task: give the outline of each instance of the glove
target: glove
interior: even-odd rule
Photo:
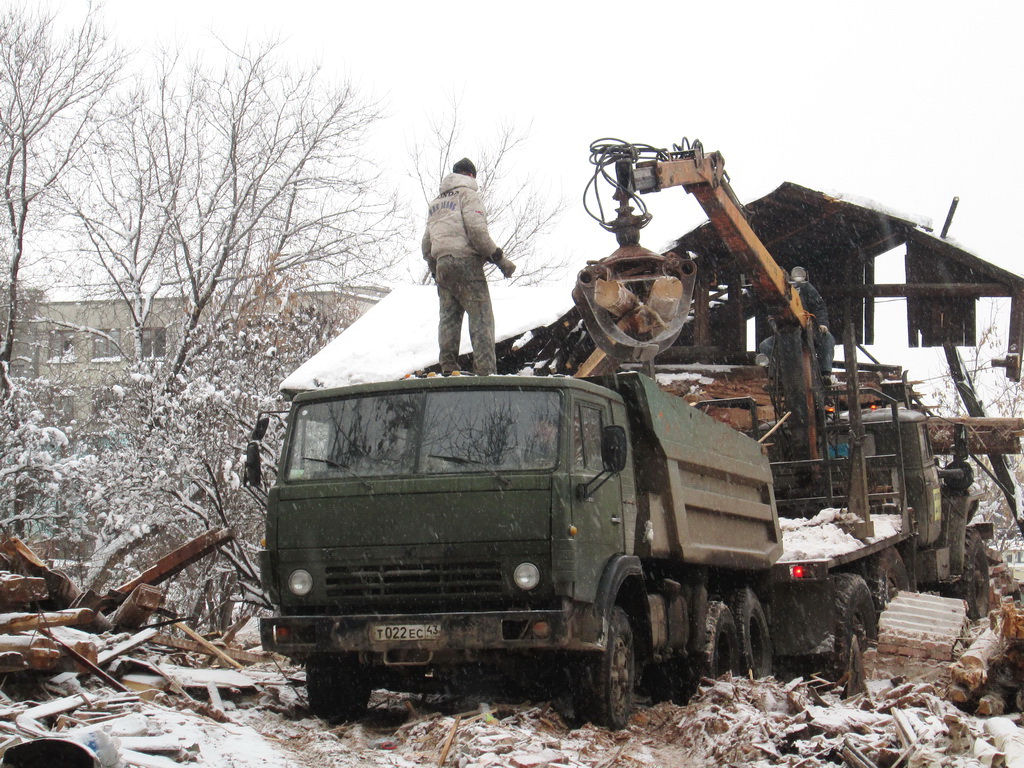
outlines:
[[[498,265],[501,263],[504,258],[503,250],[498,246],[488,259],[492,263]]]
[[[516,264],[507,258],[502,257],[502,259],[496,264],[506,279],[511,278],[516,270]]]

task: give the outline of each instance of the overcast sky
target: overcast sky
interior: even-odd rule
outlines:
[[[954,195],[961,198],[950,236],[983,258],[1020,274],[1018,233],[1024,172],[1024,45],[1020,44],[1024,6],[1015,2],[899,2],[556,2],[321,2],[317,0],[177,0],[163,3],[105,0],[108,18],[121,39],[136,46],[177,39],[194,48],[214,45],[214,33],[232,41],[281,35],[296,58],[314,58],[383,102],[390,116],[376,133],[374,148],[396,186],[409,162],[407,147],[425,132],[429,116],[444,113],[452,94],[460,97],[468,135],[456,154],[470,156],[504,118],[532,128],[529,150],[520,155],[516,167],[570,198],[572,206],[546,248],[573,253],[571,272],[614,251],[614,240],[586,218],[579,201],[591,172],[587,151],[591,140],[609,136],[666,147],[686,136],[724,154],[734,189],[744,202],[765,194],[784,181],[870,198],[894,210],[931,217],[939,229]],[[705,219],[696,201],[676,189],[647,199],[655,218],[641,242],[656,250]]]
[[[385,102],[390,117],[378,132],[378,149],[397,175],[408,165],[406,146],[425,130],[427,117],[444,111],[451,93],[460,94],[469,132],[463,154],[473,155],[476,138],[486,139],[504,117],[533,128],[530,149],[517,164],[574,201],[552,248],[582,242],[580,260],[608,255],[615,243],[586,218],[577,202],[590,175],[589,142],[606,135],[665,147],[685,135],[723,152],[734,187],[743,201],[760,196],[785,181],[868,197],[895,209],[930,216],[940,226],[954,194],[962,199],[950,234],[988,260],[1018,272],[1016,230],[1024,168],[1022,4],[1011,2],[922,2],[620,2],[321,2],[313,0],[179,0],[164,3],[106,0],[107,16],[123,40],[138,45],[176,37],[198,48],[212,43],[211,30],[231,40],[275,34],[284,37],[296,57],[315,58]],[[704,219],[696,202],[677,190],[648,201],[656,219],[644,244],[654,249]]]

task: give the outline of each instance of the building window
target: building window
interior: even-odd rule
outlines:
[[[65,360],[73,358],[74,354],[74,331],[69,329],[59,329],[51,332],[49,342],[50,340],[49,358],[54,359]]]
[[[141,331],[141,350],[143,359],[163,358],[166,354],[166,328],[143,328]]]
[[[122,357],[120,346],[121,336],[120,330],[114,329],[104,329],[100,332],[106,335],[93,337],[93,351],[92,360],[113,359],[118,359]]]

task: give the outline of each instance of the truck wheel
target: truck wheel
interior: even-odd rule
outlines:
[[[635,659],[632,629],[627,615],[621,607],[615,606],[609,615],[606,647],[604,651],[585,660],[573,687],[574,704],[578,717],[615,730],[626,728],[633,708],[633,691],[635,680]]]
[[[724,603],[712,600],[708,605],[707,620],[707,642],[705,649],[703,662],[704,674],[709,677],[716,678],[727,673],[739,673],[740,665],[739,639],[736,624],[732,613]]]
[[[768,624],[761,603],[750,588],[744,587],[735,594],[731,602],[731,609],[736,626],[741,674],[750,674],[755,678],[764,678],[772,673],[772,649]]]
[[[869,639],[874,639],[877,635],[876,615],[870,590],[862,577],[855,574],[842,573],[832,576],[835,587],[835,622],[834,647],[829,666],[830,675],[838,681],[843,681],[848,695],[862,691],[865,686],[863,654],[867,647]]]
[[[306,664],[307,692],[310,709],[314,715],[327,720],[352,720],[365,714],[371,690],[369,677],[365,669],[353,658],[334,655],[317,655],[309,658]]]
[[[897,592],[909,590],[909,579],[907,570],[904,562],[898,551],[891,548],[882,551],[873,559],[869,570],[868,581],[876,611],[881,612],[895,596]]]
[[[990,604],[990,583],[989,564],[983,539],[973,531],[969,530],[966,537],[964,564],[964,572],[957,586],[956,594],[967,603],[967,616],[974,621],[988,615]]]

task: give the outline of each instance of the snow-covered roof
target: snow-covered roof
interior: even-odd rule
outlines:
[[[290,394],[311,389],[392,380],[438,363],[437,329],[439,316],[437,291],[435,286],[401,286],[396,288],[282,382],[280,390]],[[490,290],[495,320],[496,341],[501,341],[554,322],[572,307],[571,293],[563,286],[523,287],[492,285]],[[460,350],[465,353],[472,348],[465,322]]]

